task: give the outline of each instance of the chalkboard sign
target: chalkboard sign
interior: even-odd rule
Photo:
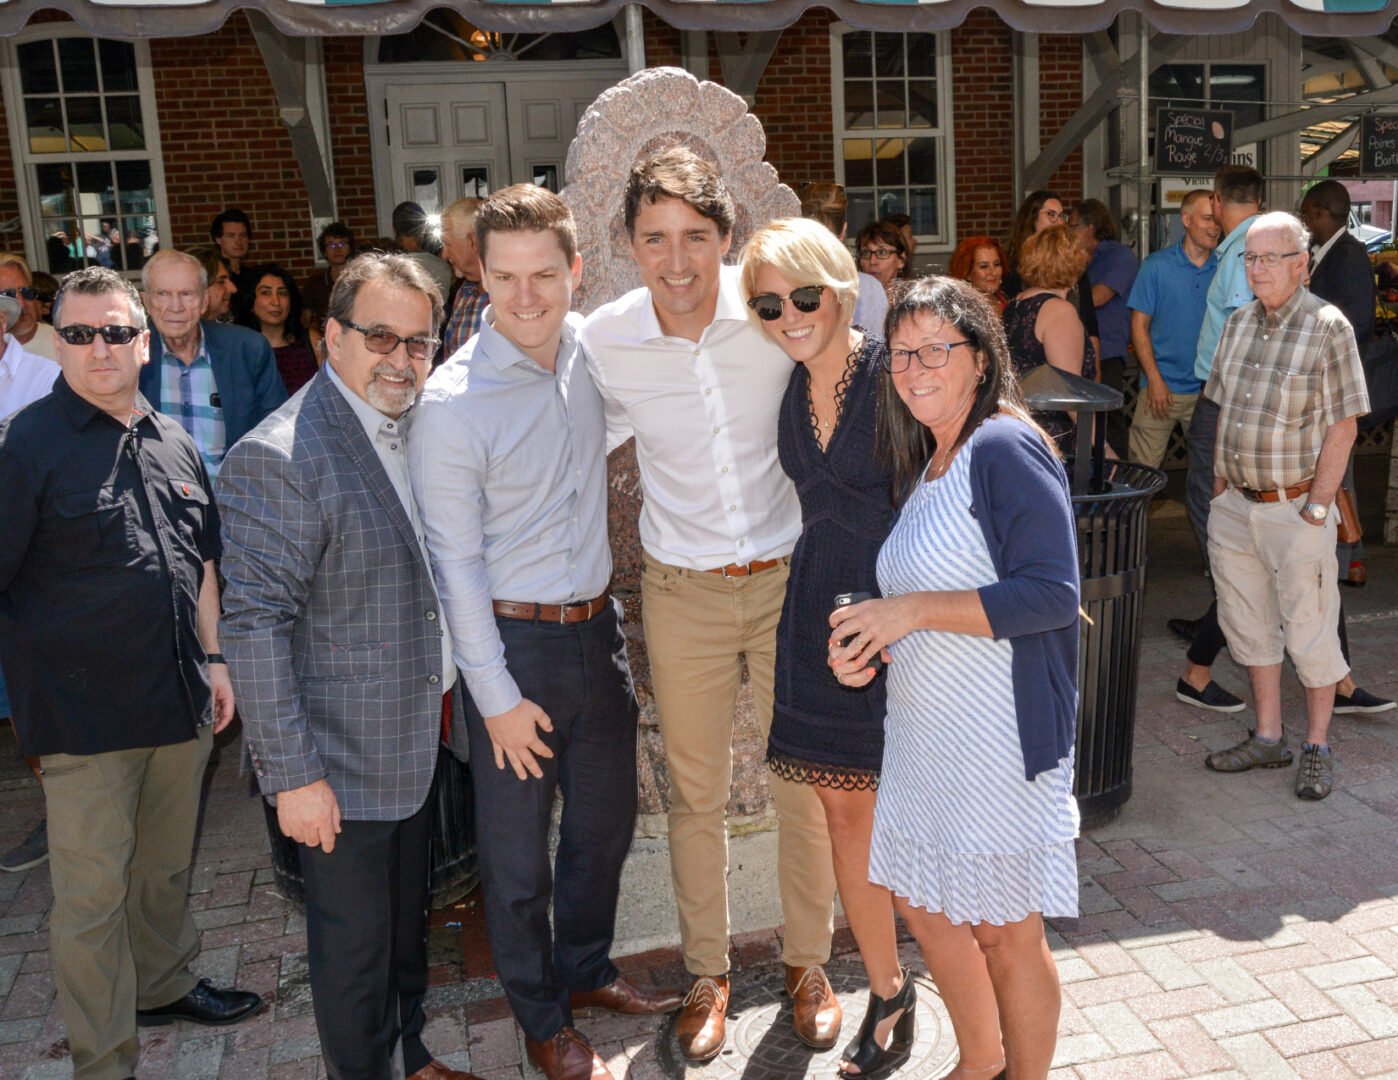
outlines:
[[[1156,173],[1166,175],[1212,175],[1220,168],[1230,163],[1232,112],[1225,110],[1206,110],[1159,107],[1156,116]]]
[[[1364,176],[1398,176],[1398,115],[1366,114],[1361,119],[1360,152],[1360,174]]]

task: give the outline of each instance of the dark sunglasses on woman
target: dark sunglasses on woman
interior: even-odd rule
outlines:
[[[747,301],[748,306],[764,321],[775,321],[782,316],[784,302],[789,300],[797,311],[803,313],[811,313],[819,308],[824,285],[817,284],[795,288],[786,298],[773,293],[757,294]]]
[[[13,298],[20,298],[29,301],[33,301],[39,299],[39,294],[37,290],[31,286],[23,286],[16,288],[10,288],[0,289],[0,296],[7,296]]]

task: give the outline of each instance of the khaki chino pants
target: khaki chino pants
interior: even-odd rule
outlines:
[[[686,968],[695,976],[724,974],[728,969],[727,831],[725,815],[732,779],[733,718],[745,656],[763,738],[772,722],[776,636],[788,575],[786,564],[740,579],[668,566],[646,555],[642,577],[642,614],[670,785],[669,846]],[[768,772],[767,778],[778,815],[778,878],[785,923],[783,958],[788,965],[804,967],[826,963],[830,954],[835,886],[831,849],[822,805],[812,786],[788,781]]]
[[[1128,460],[1158,468],[1166,455],[1173,430],[1178,425],[1188,432],[1199,394],[1172,393],[1171,405],[1165,418],[1153,416],[1149,411],[1147,390],[1143,387],[1138,398],[1129,433]]]
[[[199,935],[186,904],[203,775],[212,745],[212,726],[203,726],[195,739],[174,745],[83,755],[54,754],[41,756],[54,901],[50,922],[51,951],[57,989],[71,1050],[75,1080],[120,1080],[135,1074],[139,1051],[135,1011],[168,1005],[193,989],[197,981],[188,968],[199,952]]]

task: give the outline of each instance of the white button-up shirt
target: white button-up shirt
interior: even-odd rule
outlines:
[[[606,404],[609,451],[634,434],[644,500],[640,516],[640,538],[645,551],[660,561],[696,571],[789,555],[801,530],[800,510],[793,485],[780,466],[777,451],[778,413],[794,364],[750,319],[742,299],[738,267],[723,267],[715,317],[696,342],[663,334],[648,289],[637,289],[591,314],[581,334],[588,367]]]
[[[13,334],[4,334],[4,353],[0,357],[0,420],[4,419],[25,406],[49,394],[60,371],[59,365],[52,361],[25,351]]]

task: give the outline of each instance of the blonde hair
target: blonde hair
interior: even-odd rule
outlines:
[[[1087,268],[1090,258],[1084,249],[1076,243],[1067,225],[1054,225],[1028,237],[1020,249],[1018,269],[1025,286],[1051,289],[1072,287]]]
[[[743,247],[740,258],[742,288],[748,299],[754,294],[756,278],[762,267],[770,266],[798,287],[820,283],[831,289],[839,305],[841,317],[847,321],[852,317],[859,287],[857,266],[845,245],[825,226],[813,219],[789,218],[775,220],[757,230]],[[750,317],[757,318],[750,310]]]
[[[0,266],[11,265],[18,267],[28,283],[32,285],[33,279],[31,268],[24,256],[15,252],[3,251],[0,255]]]

